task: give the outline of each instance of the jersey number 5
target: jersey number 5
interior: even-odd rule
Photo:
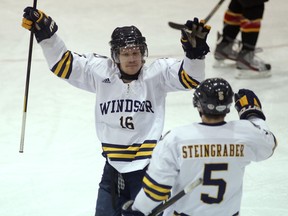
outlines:
[[[217,197],[213,197],[208,194],[201,193],[201,199],[203,202],[208,204],[219,203],[223,200],[224,194],[226,190],[226,181],[225,181],[222,179],[215,179],[211,178],[213,170],[214,171],[224,171],[228,170],[228,164],[226,163],[221,163],[217,164],[205,164],[204,174],[203,179],[203,185],[210,186],[214,186],[218,187],[218,190]]]

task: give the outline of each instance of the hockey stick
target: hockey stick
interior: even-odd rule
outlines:
[[[28,58],[27,66],[26,81],[24,99],[23,111],[22,122],[21,136],[20,143],[20,148],[19,152],[22,153],[24,152],[24,140],[26,123],[27,105],[28,101],[29,85],[30,78],[31,62],[32,58],[33,42],[34,33],[31,30],[30,37],[29,47]],[[33,8],[36,9],[37,5],[37,0],[33,0]]]
[[[215,13],[219,8],[225,0],[220,0],[214,7],[210,12],[204,20],[206,24]],[[186,27],[185,26],[185,25],[169,21],[168,24],[171,28],[175,29],[180,30]]]
[[[157,206],[152,212],[149,216],[155,216],[162,212],[167,208],[173,204],[185,195],[189,193],[195,188],[203,182],[202,178],[200,178],[196,180],[189,184],[181,191],[167,201]]]

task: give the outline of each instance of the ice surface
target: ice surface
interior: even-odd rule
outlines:
[[[29,39],[30,33],[21,27],[22,10],[33,3],[27,0],[17,1],[1,0],[0,63],[0,99],[0,109],[1,113],[0,126],[0,216],[93,216],[98,186],[101,177],[104,160],[101,154],[101,147],[95,133],[94,124],[94,95],[72,87],[50,73],[39,46],[34,42],[27,115],[24,154],[18,153],[20,141]],[[221,30],[223,14],[229,1],[225,2],[209,22],[212,28],[208,41],[212,52],[207,55],[206,77],[223,77],[231,83],[234,90],[244,87],[254,90],[260,97],[270,128],[278,138],[279,145],[274,155],[267,161],[251,164],[246,171],[241,216],[268,216],[272,215],[288,216],[287,202],[288,198],[288,160],[287,133],[288,119],[287,115],[288,103],[287,97],[288,87],[288,36],[287,14],[288,2],[284,0],[267,2],[258,46],[264,49],[260,56],[272,64],[272,78],[256,80],[236,80],[234,76],[235,70],[231,67],[216,69],[212,67],[214,60],[212,55],[215,45],[217,31]],[[108,43],[111,33],[115,27],[133,24],[140,28],[148,43],[150,56],[147,63],[158,57],[170,57],[181,58],[183,54],[179,39],[181,33],[168,27],[167,21],[183,22],[196,16],[204,18],[216,3],[210,0],[204,1],[178,0],[179,1],[149,0],[138,2],[134,0],[114,1],[110,0],[102,1],[60,1],[38,1],[38,7],[55,19],[59,27],[58,33],[64,40],[68,48],[79,53],[94,52],[104,55],[110,55]],[[192,107],[191,93],[171,93],[167,99],[167,106],[165,130],[194,121],[199,121],[198,115]],[[233,110],[227,120],[237,118],[237,113]]]

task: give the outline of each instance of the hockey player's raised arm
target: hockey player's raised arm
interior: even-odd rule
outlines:
[[[55,21],[49,16],[40,10],[30,7],[26,7],[24,10],[22,25],[25,28],[33,32],[37,41],[41,47],[44,55],[48,64],[50,70],[57,76],[61,78],[70,81],[68,82],[76,87],[92,92],[95,92],[95,84],[88,79],[92,76],[91,72],[87,66],[88,58],[85,56],[74,53],[67,49],[65,44],[60,37],[56,34],[58,27]],[[71,76],[73,68],[77,68],[77,73],[75,73]],[[94,56],[89,56],[90,59]]]
[[[160,71],[160,68],[166,68],[168,69],[163,73],[164,81],[162,82],[166,83],[166,90],[168,91],[183,90],[183,88],[187,90],[190,89],[195,89],[201,81],[203,81],[205,77],[205,57],[210,50],[208,45],[206,41],[208,35],[210,31],[210,26],[206,25],[201,21],[199,22],[198,18],[194,18],[194,20],[188,20],[185,25],[185,29],[182,29],[181,36],[180,40],[185,54],[183,60],[176,62],[170,58],[160,59],[154,62],[155,67],[159,67],[158,71]]]
[[[53,64],[55,64],[67,50],[64,43],[55,35],[56,31],[57,33],[58,27],[55,21],[49,16],[40,10],[35,9],[31,7],[25,7],[22,22],[22,27],[23,27],[33,32],[37,41],[41,45],[49,43],[49,46],[46,46],[47,48],[44,53],[44,54],[47,59],[49,66],[49,68],[52,68]],[[52,38],[50,37],[53,37],[53,39],[47,41],[46,39]],[[52,53],[53,51],[53,55],[48,53]],[[57,55],[54,54],[57,53]]]
[[[185,25],[185,28],[181,30],[182,34],[181,40],[182,46],[185,52],[187,57],[190,59],[203,59],[208,52],[210,51],[209,47],[206,42],[208,33],[210,32],[210,28],[212,28],[208,25],[204,25],[204,21],[199,22],[198,18],[194,18],[194,20],[188,20]]]
[[[205,77],[205,72],[201,73],[198,73],[199,69],[202,70],[196,65],[200,65],[204,71],[204,66],[205,62],[198,60],[203,60],[207,54],[210,50],[210,49],[206,41],[211,28],[209,25],[205,25],[204,21],[199,21],[198,18],[194,18],[194,20],[188,20],[185,25],[185,28],[181,30],[181,39],[182,47],[184,51],[187,58],[184,58],[183,69],[187,71],[192,71],[188,75],[201,82]],[[191,68],[191,70],[186,70],[186,68]],[[188,61],[193,60],[195,61]]]
[[[248,89],[241,89],[234,95],[235,103],[235,107],[241,120],[248,120],[255,126],[255,130],[254,135],[256,136],[251,137],[251,142],[253,142],[252,148],[256,148],[257,144],[261,146],[255,154],[255,161],[260,161],[266,159],[272,155],[277,145],[277,141],[273,133],[269,130],[268,126],[265,121],[266,117],[263,112],[261,103],[259,99],[256,94],[252,91]]]

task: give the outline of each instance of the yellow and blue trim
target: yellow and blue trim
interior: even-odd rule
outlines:
[[[189,76],[185,70],[184,71],[183,64],[184,63],[183,61],[181,65],[178,73],[179,79],[182,85],[187,89],[195,89],[199,84],[199,82],[191,77],[192,76]]]
[[[129,146],[118,145],[116,144],[102,143],[103,155],[108,158],[112,161],[116,161],[131,162],[131,161],[144,159],[151,158],[152,153],[157,143],[157,140],[147,140],[140,144],[135,143]]]
[[[68,79],[71,73],[72,69],[73,60],[73,56],[71,52],[72,51],[66,51],[63,55],[61,59],[55,64],[51,70],[55,75],[61,78]]]
[[[171,190],[172,186],[165,185],[161,184],[158,183],[154,180],[146,173],[143,179],[143,189],[146,195],[151,199],[156,202],[168,200],[171,194]]]

